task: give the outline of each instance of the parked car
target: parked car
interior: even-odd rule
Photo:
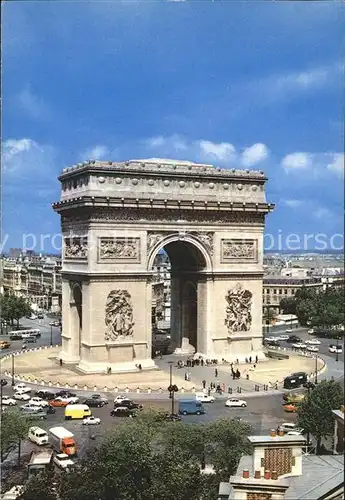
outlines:
[[[21,406],[20,409],[25,412],[31,412],[29,411],[36,412],[40,411],[43,409],[37,405],[28,403],[26,404]]]
[[[125,400],[121,403],[114,404],[114,408],[121,406],[121,407],[125,407],[131,410],[141,410],[143,407],[143,405],[136,403],[130,400]]]
[[[58,321],[53,321],[49,323],[49,326],[58,327],[60,326],[60,322]]]
[[[76,397],[76,394],[66,390],[62,390],[58,392],[54,395],[57,397]]]
[[[286,328],[286,333],[292,333],[293,329],[292,331],[292,328],[288,328],[287,330]]]
[[[297,404],[295,403],[286,403],[288,404],[284,404],[283,407],[285,412],[294,413],[298,412],[297,411]]]
[[[86,406],[100,408],[104,406],[105,406],[106,403],[102,400],[99,400],[90,398],[83,401],[83,404],[88,405]]]
[[[7,385],[8,383],[6,379],[1,379],[1,386],[3,386],[3,387]]]
[[[99,394],[93,394],[91,397],[91,399],[100,400],[104,402],[106,404],[108,404],[108,399],[104,397]]]
[[[296,429],[287,432],[286,435],[299,436],[304,434],[304,430],[300,428],[294,428]]]
[[[111,410],[110,415],[114,417],[127,417],[132,418],[136,416],[136,411],[128,408],[129,407],[123,406],[118,406]]]
[[[55,414],[56,412],[55,408],[52,406],[50,405],[46,408],[45,409],[46,413],[49,414]]]
[[[337,345],[339,346],[335,345],[329,345],[329,351],[330,353],[341,354],[343,352],[342,347],[343,346]]]
[[[100,425],[101,421],[101,419],[97,417],[91,416],[84,418],[82,424],[85,425]]]
[[[316,339],[312,338],[314,339],[309,339],[305,341],[306,344],[313,345],[320,345],[321,343],[321,341],[317,339]]]
[[[295,342],[297,343],[293,343],[292,346],[293,348],[298,349],[305,349],[307,347],[306,344],[305,344],[302,342]]]
[[[0,341],[0,348],[1,350],[9,348],[11,346],[10,342],[6,341]]]
[[[3,395],[1,399],[1,404],[4,405],[9,406],[13,406],[17,405],[17,404],[16,400],[9,396],[5,395]]]
[[[49,401],[50,400],[55,399],[56,395],[55,393],[48,391],[42,390],[40,390],[36,392],[35,395],[36,396]]]
[[[15,385],[14,384],[13,390],[16,392],[31,392],[31,387],[28,386],[23,383],[19,383]]]
[[[308,334],[313,334],[314,333],[314,329],[313,328],[308,330]]]
[[[284,422],[278,426],[278,431],[282,431],[286,433],[292,431],[297,428],[296,424],[288,422]]]
[[[59,453],[54,455],[53,460],[54,464],[58,466],[60,469],[67,470],[74,467],[75,464],[73,460],[70,459],[69,455],[63,453]]]
[[[122,395],[117,395],[119,396],[116,396],[114,400],[114,404],[116,403],[120,403],[125,400],[129,400],[130,399],[126,396]]]
[[[277,338],[278,340],[283,341],[287,341],[289,339],[289,335],[281,334],[283,335],[279,335]]]
[[[36,411],[28,412],[28,418],[30,418],[30,420],[38,420],[36,419],[42,420],[46,420],[47,418],[47,412],[45,412],[42,408],[38,407],[38,411]]]
[[[247,407],[247,402],[244,400],[237,399],[231,398],[226,401],[225,406],[230,407],[243,407],[241,408]]]
[[[27,401],[31,399],[31,397],[28,393],[22,392],[17,392],[19,393],[15,393],[13,396],[14,399],[23,401]]]
[[[11,341],[12,340],[14,341],[18,340],[22,340],[23,338],[23,336],[22,335],[18,333],[19,334],[13,334],[9,337]]]
[[[78,403],[79,399],[76,397],[65,397],[67,398],[61,397],[61,396],[54,399],[49,402],[50,405],[56,407],[64,407],[68,405],[69,404],[74,404]]]
[[[287,342],[292,343],[296,343],[301,342],[301,338],[295,335],[290,335],[287,341]]]

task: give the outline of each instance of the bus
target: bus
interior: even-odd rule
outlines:
[[[24,339],[30,337],[34,337],[38,338],[41,337],[41,333],[39,329],[24,329],[26,330],[22,330],[10,331],[9,333],[10,339],[15,340],[19,340]]]

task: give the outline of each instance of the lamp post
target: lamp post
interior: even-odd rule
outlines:
[[[338,351],[339,347],[339,337],[337,337],[336,350],[336,362],[340,361],[339,360],[339,355]]]
[[[315,384],[319,383],[318,382],[318,356],[316,353],[315,360]]]
[[[11,375],[12,379],[11,382],[12,388],[15,384],[14,377],[14,355],[12,352],[12,364]]]
[[[174,362],[175,361],[169,361],[170,369],[170,381],[168,389],[169,391],[169,397],[171,400],[171,414],[174,414],[174,393],[178,391],[178,389],[176,385],[173,385],[172,376],[172,366]]]
[[[53,344],[53,333],[52,328],[53,328],[51,324],[50,326],[50,346],[54,345]]]

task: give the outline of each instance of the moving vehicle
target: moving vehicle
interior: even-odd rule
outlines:
[[[17,340],[22,340],[23,338],[21,334],[19,333],[13,333],[9,338],[14,341]]]
[[[12,345],[7,341],[0,341],[0,349],[2,350],[10,347]]]
[[[321,343],[321,341],[317,339],[308,339],[310,340],[306,340],[305,343],[311,345],[320,345]]]
[[[287,341],[289,339],[289,335],[281,334],[283,335],[279,335],[277,338],[277,340],[283,341]]]
[[[43,445],[48,444],[48,435],[45,430],[42,429],[36,426],[30,427],[28,435],[29,440],[40,446]]]
[[[55,465],[56,465],[60,468],[67,471],[75,465],[73,460],[70,459],[69,455],[68,455],[64,453],[59,453],[54,455],[53,461]]]
[[[284,378],[283,387],[286,389],[290,389],[297,388],[301,386],[308,381],[306,372],[298,372]]]
[[[297,428],[296,424],[288,422],[284,422],[278,426],[278,431],[282,431],[286,433],[290,431],[292,431]]]
[[[313,328],[308,330],[308,334],[313,334],[314,333],[314,329]]]
[[[76,455],[77,450],[76,448],[76,444],[73,433],[72,433],[63,427],[54,427],[49,429],[49,440],[55,450],[59,453],[64,453],[70,456]]]
[[[180,400],[179,403],[179,414],[186,415],[200,415],[205,413],[204,407],[203,406],[201,402],[195,399],[186,399],[184,400]]]
[[[13,406],[17,405],[17,404],[16,400],[9,396],[5,395],[3,395],[1,399],[1,403],[2,405]]]
[[[244,400],[243,400],[231,398],[227,400],[225,404],[226,407],[240,407],[244,408],[247,407],[247,402]]]
[[[195,394],[196,400],[201,402],[204,403],[214,403],[215,399],[213,395],[209,395],[205,393],[201,392],[202,393],[197,393]]]
[[[283,395],[283,399],[285,402],[286,403],[297,403],[303,401],[305,397],[305,394],[301,393],[288,393]]]
[[[297,412],[297,403],[288,403],[283,405],[284,411],[288,412],[293,413]]]
[[[116,406],[110,413],[111,416],[116,417],[127,417],[131,418],[136,417],[138,411],[127,408],[129,407],[123,406]]]
[[[48,407],[49,405],[49,403],[41,398],[37,397],[34,397],[29,400],[29,404],[35,405],[41,407]]]
[[[35,395],[36,396],[49,401],[50,400],[54,399],[56,397],[55,393],[48,391],[42,390],[40,390],[36,392]]]
[[[117,403],[122,403],[122,401],[126,400],[130,401],[128,397],[123,395],[118,395],[120,396],[116,396],[114,400],[114,404]]]
[[[290,431],[286,433],[286,435],[299,436],[303,435],[304,434],[304,430],[300,428],[295,428],[295,429]]]
[[[37,316],[38,319],[44,319],[44,314],[43,313],[39,313]]]
[[[343,352],[342,347],[343,346],[337,345],[339,346],[335,345],[329,345],[329,351],[330,353],[341,354]]]
[[[319,348],[315,346],[311,345],[310,345],[306,347],[306,350],[310,352],[319,352]]]
[[[302,341],[301,338],[295,335],[290,335],[287,341],[287,342],[292,343],[297,343]]]
[[[105,402],[103,403],[108,404],[108,399],[104,397],[99,394],[93,394],[91,397],[91,399],[95,400],[99,400]]]
[[[37,452],[32,452],[30,460],[27,466],[28,468],[28,476],[29,478],[36,474],[40,473],[44,470],[52,467],[53,456],[53,452],[48,450]]]
[[[60,322],[58,321],[53,321],[49,323],[49,326],[58,327],[60,326]]]
[[[298,343],[293,343],[292,346],[293,348],[300,349],[305,349],[307,347],[305,343],[301,342],[296,342]]]
[[[1,379],[1,386],[3,387],[7,385],[8,383],[6,379]]]
[[[114,408],[119,407],[117,406],[122,406],[126,407],[131,410],[141,410],[143,407],[143,405],[136,403],[130,400],[125,400],[121,403],[114,403]]]
[[[85,425],[100,425],[101,421],[101,419],[97,417],[91,416],[84,418],[82,424]]]
[[[30,411],[26,412],[30,420],[46,420],[47,418],[47,412],[42,409],[39,407],[38,406],[38,411]]]
[[[20,409],[25,412],[37,412],[41,410],[42,408],[40,406],[33,404],[28,403],[26,404],[21,406]]]
[[[84,400],[83,403],[84,404],[88,406],[94,408],[92,407],[100,408],[106,405],[106,403],[105,401],[91,398]]]
[[[287,330],[286,328],[286,333],[292,333],[293,329],[292,331],[292,328],[288,328]]]
[[[14,399],[23,401],[27,401],[31,399],[31,397],[28,393],[22,392],[18,392],[13,395],[13,397]]]
[[[79,398],[77,397],[62,397],[60,396],[50,401],[50,405],[57,407],[65,407],[70,404],[77,404],[79,400]]]
[[[37,338],[41,337],[41,333],[39,329],[23,329],[18,331],[16,331],[18,330],[9,332],[10,338],[11,340],[11,336],[19,336],[22,338],[21,339],[25,339],[29,337],[33,337]],[[19,340],[20,339],[15,339],[15,340]]]
[[[13,390],[17,392],[31,392],[31,387],[28,386],[23,383],[19,383],[15,385],[14,384]]]
[[[65,409],[65,420],[78,419],[83,419],[83,418],[91,416],[91,411],[89,407],[85,404],[68,404]]]

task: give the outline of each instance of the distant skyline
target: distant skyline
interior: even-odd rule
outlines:
[[[60,197],[58,177],[64,167],[92,158],[119,161],[138,158],[160,157],[209,163],[225,168],[246,168],[263,170],[268,178],[267,201],[276,204],[276,210],[267,217],[266,238],[275,248],[284,249],[290,236],[297,235],[301,249],[343,249],[344,166],[342,126],[343,122],[342,5],[336,2],[124,2],[6,2],[2,4],[2,28],[3,100],[2,104],[3,228],[6,249],[23,245],[23,235],[33,235],[32,241],[38,243],[37,251],[53,252],[60,230],[60,221],[50,205]],[[319,235],[326,248],[317,247]]]

